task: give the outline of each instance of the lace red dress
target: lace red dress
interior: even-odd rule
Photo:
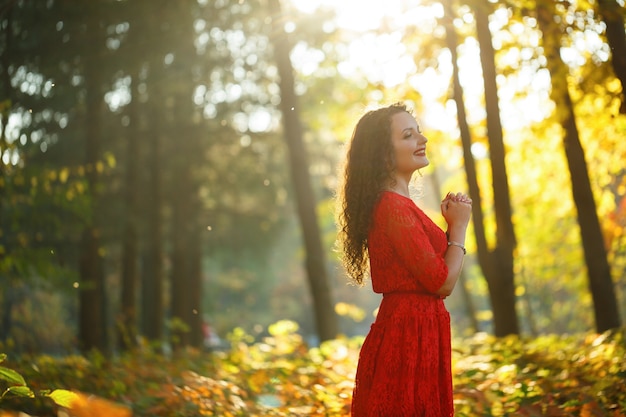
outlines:
[[[448,270],[443,257],[448,245],[445,233],[410,199],[393,192],[384,192],[375,208],[372,228],[368,240],[372,284],[374,292],[384,294],[378,314],[361,348],[353,396],[351,414],[355,417],[444,417],[453,416],[451,360],[450,318],[441,296],[435,294],[447,277]]]

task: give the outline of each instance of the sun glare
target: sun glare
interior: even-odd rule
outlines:
[[[381,21],[387,19],[392,21],[398,26],[403,26],[408,23],[408,20],[419,19],[425,7],[420,7],[420,2],[416,0],[343,0],[339,1],[335,0],[290,0],[298,10],[307,13],[311,13],[320,7],[328,8],[335,11],[337,17],[336,24],[346,30],[352,30],[356,32],[378,29],[381,25]]]
[[[312,13],[321,7],[333,10],[335,15],[334,25],[347,33],[347,58],[336,67],[341,76],[348,78],[365,75],[369,82],[382,85],[391,89],[403,84],[409,86],[421,95],[423,103],[425,126],[443,131],[456,131],[456,109],[441,101],[448,93],[452,70],[449,53],[442,52],[436,66],[418,72],[410,48],[402,42],[403,32],[407,27],[416,26],[426,34],[433,32],[439,24],[439,19],[443,17],[443,6],[439,3],[422,4],[422,0],[291,0],[294,7],[303,13]],[[521,71],[518,75],[509,79],[499,77],[502,112],[503,122],[507,127],[515,129],[542,118],[547,111],[538,92],[547,88],[543,85],[532,85],[534,78]],[[470,36],[458,48],[458,60],[460,80],[463,87],[470,123],[479,123],[484,119],[482,71],[477,40]],[[303,73],[310,74],[316,70],[322,57],[311,56],[310,51],[300,52],[294,65]],[[492,23],[495,43],[502,42],[499,29],[507,25],[508,17],[504,10],[495,14],[496,21]],[[516,92],[529,89],[535,92],[523,100],[515,99]],[[524,27],[512,25],[512,31],[514,36],[529,36],[533,33],[522,34]],[[472,15],[468,13],[460,18],[471,25]],[[520,56],[512,55],[508,58],[518,61]],[[527,49],[519,49],[519,54],[527,53]],[[515,54],[516,50],[512,48],[510,53]],[[579,57],[572,52],[571,57]]]

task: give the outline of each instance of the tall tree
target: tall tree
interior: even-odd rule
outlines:
[[[85,32],[82,37],[81,50],[84,61],[85,99],[82,122],[84,126],[85,160],[86,174],[90,194],[91,208],[91,216],[84,228],[82,238],[79,273],[80,277],[80,293],[79,336],[82,350],[87,351],[94,349],[105,351],[107,346],[106,340],[104,310],[104,275],[99,221],[101,153],[102,143],[102,128],[101,122],[104,110],[104,95],[102,89],[103,82],[102,73],[105,43],[104,35],[100,20],[100,2],[93,2],[87,17],[88,24],[84,26]]]
[[[123,350],[131,349],[135,345],[138,332],[138,320],[139,310],[138,306],[139,272],[140,213],[141,178],[139,168],[142,164],[142,135],[145,130],[142,123],[144,119],[141,114],[142,106],[141,98],[142,69],[146,64],[148,52],[142,45],[143,37],[146,33],[145,3],[137,2],[133,6],[125,10],[129,23],[128,35],[121,48],[117,51],[120,59],[127,63],[127,69],[130,80],[129,90],[131,99],[124,110],[122,118],[127,120],[127,128],[121,133],[125,141],[125,148],[122,153],[124,158],[122,162],[125,170],[123,200],[124,213],[123,220],[120,281],[121,285],[120,309],[116,322],[118,329],[118,347]]]
[[[0,21],[4,23],[1,30],[0,57],[0,184],[0,256],[7,257],[8,222],[5,215],[8,193],[7,165],[5,161],[4,154],[9,152],[10,144],[7,138],[7,125],[12,105],[13,89],[11,85],[10,58],[12,53],[13,33],[13,2],[8,2],[0,10]],[[0,312],[0,341],[5,341],[11,328],[12,294],[12,284],[7,276],[6,268],[0,268],[0,298],[2,305]]]
[[[579,136],[573,102],[568,89],[568,67],[562,60],[560,54],[561,36],[563,30],[554,19],[557,14],[553,2],[536,2],[536,16],[539,28],[542,34],[543,47],[552,86],[550,95],[556,105],[555,118],[563,130],[563,146],[571,178],[573,199],[578,215],[578,219],[587,269],[589,284],[594,306],[596,330],[601,332],[620,326],[620,319],[614,287],[601,228],[598,218],[596,204],[591,186],[584,151]]]
[[[498,337],[519,332],[515,298],[513,259],[513,251],[515,247],[515,237],[511,217],[511,209],[505,159],[502,128],[500,120],[496,81],[495,59],[491,36],[488,26],[488,11],[484,2],[478,1],[473,4],[483,75],[487,120],[487,132],[490,151],[496,231],[495,246],[491,249],[488,244],[485,226],[485,219],[475,160],[472,151],[472,140],[463,95],[463,88],[460,82],[458,59],[458,36],[453,23],[456,17],[451,3],[444,4],[444,25],[446,33],[446,45],[450,51],[452,63],[452,92],[456,107],[464,159],[464,166],[470,195],[474,203],[472,207],[472,220],[477,248],[477,258],[486,280],[493,313],[494,332]]]
[[[484,1],[476,1],[473,9],[476,22],[477,37],[480,48],[480,57],[483,74],[487,127],[487,135],[489,144],[493,191],[494,207],[496,222],[496,240],[494,248],[489,251],[485,246],[479,253],[479,259],[489,287],[490,298],[494,315],[494,333],[498,336],[502,336],[519,333],[519,328],[516,308],[514,276],[514,252],[516,245],[515,233],[512,221],[512,213],[508,180],[505,161],[506,157],[500,113],[496,77],[495,54],[492,42],[492,37],[489,27],[489,11],[486,7],[488,3]]]
[[[146,39],[152,47],[144,60],[141,80],[133,80],[135,86],[133,100],[142,103],[142,109],[135,124],[141,123],[140,131],[147,168],[142,180],[145,186],[142,194],[143,198],[141,210],[145,215],[142,232],[141,259],[141,329],[144,336],[149,340],[162,343],[165,320],[165,241],[165,199],[164,194],[166,173],[164,145],[167,138],[166,123],[163,117],[153,117],[162,114],[167,97],[164,82],[166,70],[163,65],[166,46],[165,40],[167,36],[162,19],[167,1],[146,0],[140,3],[138,21],[134,28],[130,28],[137,38],[144,39],[138,47],[142,50],[146,49]],[[160,13],[149,13],[148,10],[160,10]]]
[[[163,182],[162,165],[162,150],[163,134],[160,128],[159,120],[155,120],[154,124],[146,131],[148,138],[149,150],[146,156],[147,164],[145,198],[143,206],[146,217],[144,229],[145,242],[142,249],[141,292],[141,331],[148,340],[161,342],[163,338],[163,329],[165,318],[164,293],[165,276],[164,265],[164,238],[163,197],[162,186]],[[157,102],[151,102],[150,106],[156,106]],[[161,97],[157,92],[156,97]]]
[[[445,11],[443,21],[446,34],[446,45],[451,53],[452,73],[452,91],[453,99],[456,105],[458,122],[464,158],[464,165],[468,186],[469,193],[473,201],[472,210],[472,222],[477,246],[479,262],[484,269],[488,268],[489,262],[489,251],[486,238],[484,222],[484,216],[482,208],[482,200],[475,161],[471,151],[472,142],[470,129],[467,120],[467,113],[463,96],[463,88],[460,81],[458,59],[458,36],[454,26],[455,14],[450,3],[444,3],[444,9]]]
[[[3,164],[2,192],[0,245],[4,248],[2,265],[11,270],[0,272],[0,279],[11,281],[0,285],[10,294],[15,281],[25,290],[40,285],[57,288],[56,283],[62,284],[61,288],[76,280],[74,273],[77,268],[76,244],[80,239],[75,232],[82,228],[88,209],[81,195],[84,185],[82,171],[85,158],[83,142],[86,124],[81,125],[86,113],[83,65],[84,61],[77,58],[79,48],[75,42],[85,37],[76,35],[73,17],[61,2],[11,2],[6,14],[0,13],[3,39],[0,53],[3,78],[3,99],[3,117],[15,116],[21,122],[12,126],[3,121],[3,133],[6,143],[1,144]],[[10,314],[13,297],[3,298],[3,309]],[[63,280],[53,282],[55,267],[64,276]],[[64,48],[57,49],[49,46],[61,41],[66,43]],[[58,268],[60,260],[64,261],[67,269]],[[43,249],[49,255],[44,259],[41,255]],[[78,83],[66,82],[71,77]]]
[[[171,244],[172,249],[171,256],[172,265],[171,278],[171,316],[180,319],[188,328],[178,334],[178,339],[183,345],[198,344],[202,330],[201,321],[202,316],[200,302],[201,293],[200,242],[198,226],[200,215],[198,198],[199,184],[196,173],[203,155],[201,148],[201,130],[197,125],[198,116],[192,98],[198,75],[198,56],[195,49],[194,14],[196,1],[189,0],[173,3],[168,1],[167,6],[171,39],[176,41],[168,45],[173,59],[168,72],[168,109],[165,119],[171,154],[169,161],[171,177],[169,187],[169,205],[172,211]]]
[[[137,331],[137,292],[139,280],[139,270],[138,266],[139,252],[139,203],[138,199],[139,193],[140,137],[141,131],[139,127],[140,120],[139,115],[139,76],[138,63],[134,63],[134,67],[131,71],[132,82],[131,86],[133,98],[129,104],[128,115],[130,122],[130,128],[126,130],[126,140],[127,146],[125,154],[125,166],[126,170],[125,183],[126,188],[124,197],[126,212],[124,218],[124,228],[122,240],[121,285],[121,297],[120,316],[118,320],[118,344],[123,349],[130,349],[134,344]]]
[[[615,74],[620,81],[622,87],[620,113],[626,114],[626,47],[625,12],[624,6],[618,4],[618,0],[598,0],[597,7],[600,15],[606,26],[606,37],[612,53],[611,57],[613,69]]]
[[[329,340],[335,338],[338,332],[338,323],[334,308],[326,266],[325,255],[322,245],[319,226],[316,211],[316,203],[310,180],[308,158],[303,139],[303,130],[300,118],[300,108],[295,90],[294,70],[290,58],[291,44],[284,27],[285,22],[279,0],[269,0],[269,8],[272,18],[272,45],[280,79],[279,83],[281,95],[280,107],[282,115],[283,128],[289,154],[289,159],[300,224],[303,235],[306,252],[306,272],[314,304],[314,310],[317,332],[321,341]]]

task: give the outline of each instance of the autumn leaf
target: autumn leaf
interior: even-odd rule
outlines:
[[[70,407],[68,407],[69,415],[71,417],[132,417],[132,411],[126,407],[102,398],[78,392],[74,394],[77,396],[70,402]]]
[[[78,400],[79,396],[75,393],[71,391],[60,389],[58,389],[51,392],[48,396],[58,405],[69,409],[74,401]]]

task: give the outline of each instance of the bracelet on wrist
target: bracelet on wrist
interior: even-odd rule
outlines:
[[[448,241],[448,247],[452,246],[456,246],[462,249],[464,256],[467,252],[465,247],[463,244],[453,241]]]

